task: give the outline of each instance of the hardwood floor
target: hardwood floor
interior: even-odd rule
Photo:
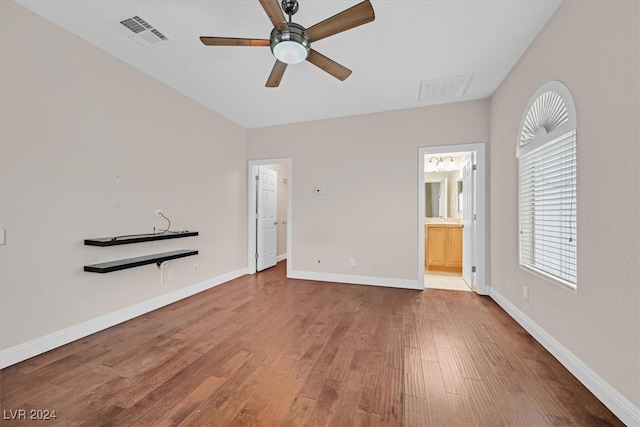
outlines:
[[[284,262],[265,272],[243,277],[0,371],[2,425],[119,426],[280,426],[505,426],[624,425],[499,307],[491,300],[473,293],[430,289],[418,291],[286,279]],[[56,420],[45,422],[6,419],[20,410],[55,410]]]

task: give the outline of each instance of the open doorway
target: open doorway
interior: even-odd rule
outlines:
[[[291,250],[291,213],[290,204],[291,197],[290,182],[291,159],[249,160],[248,169],[248,267],[250,272],[256,272],[269,268],[279,262],[290,258]],[[287,262],[287,269],[291,264]]]
[[[424,147],[419,149],[419,173],[418,186],[419,190],[418,241],[418,279],[420,288],[424,289],[426,282],[443,289],[473,290],[480,294],[488,294],[485,283],[485,155],[483,143],[450,146]]]
[[[473,156],[473,152],[449,152],[425,156],[425,264],[424,287],[450,290],[469,291],[473,290],[473,283],[471,275],[471,263],[468,255],[463,258],[464,249],[468,248],[471,243],[469,236],[464,236],[464,223],[464,212],[472,211],[472,197],[463,193],[465,165],[470,162]],[[467,175],[466,180],[474,178]]]

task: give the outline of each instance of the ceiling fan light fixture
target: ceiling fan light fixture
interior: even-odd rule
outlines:
[[[307,58],[308,54],[308,50],[304,46],[297,42],[293,41],[283,41],[276,45],[273,49],[273,54],[278,60],[287,64],[295,64],[303,62]]]
[[[370,0],[365,0],[312,26],[307,29],[299,24],[292,22],[292,16],[299,10],[298,0],[258,0],[274,27],[268,40],[262,39],[204,36],[200,36],[200,41],[207,46],[269,46],[273,55],[277,58],[265,85],[267,87],[278,87],[288,65],[300,63],[305,60],[341,81],[349,77],[352,71],[318,52],[311,49],[311,43],[348,30],[373,21],[376,17]],[[288,15],[288,21],[283,13]]]
[[[282,62],[288,64],[295,64],[300,63],[307,59],[310,49],[310,43],[305,33],[305,28],[295,23],[288,23],[288,28],[283,30],[273,29],[270,40],[270,45],[272,52],[277,59]]]

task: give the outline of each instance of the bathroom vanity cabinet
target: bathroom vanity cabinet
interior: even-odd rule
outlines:
[[[430,223],[425,225],[425,264],[428,270],[435,270],[455,272],[462,272],[462,228],[461,224],[453,223]]]

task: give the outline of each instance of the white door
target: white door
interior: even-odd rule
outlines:
[[[476,286],[473,280],[473,267],[474,263],[473,256],[473,241],[475,225],[474,182],[473,157],[473,153],[470,153],[468,157],[463,160],[463,189],[462,193],[463,233],[463,278],[470,288],[475,290]]]
[[[256,226],[257,233],[256,240],[256,270],[261,271],[275,265],[277,260],[277,172],[260,165],[257,169],[257,213],[256,217],[257,221]]]

